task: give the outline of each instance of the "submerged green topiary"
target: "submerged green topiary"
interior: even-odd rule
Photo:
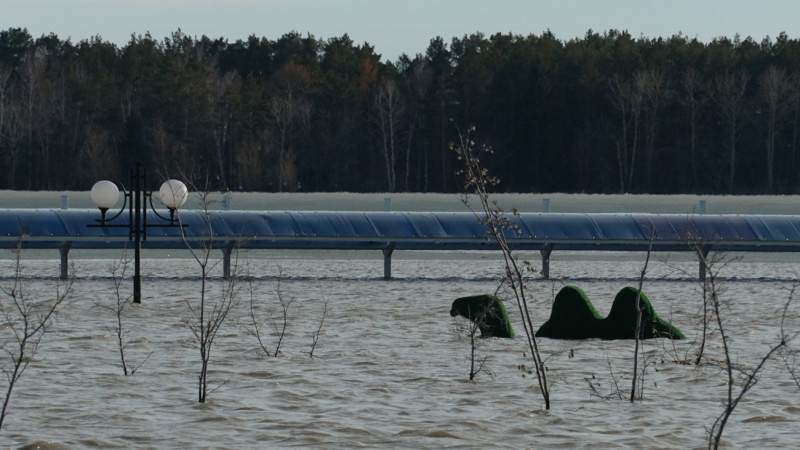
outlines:
[[[637,316],[636,305],[637,289],[632,287],[625,287],[616,295],[608,316],[604,319],[603,324],[605,335],[604,339],[635,339],[635,333]],[[659,338],[685,339],[683,333],[674,326],[660,318],[654,310],[649,300],[644,293],[640,293],[640,301],[642,313],[641,320],[642,339]]]
[[[599,315],[584,292],[575,286],[566,286],[556,295],[550,317],[537,331],[536,336],[557,339],[586,339],[590,338],[609,339],[634,339],[637,319],[636,302],[638,290],[632,287],[625,287],[616,296],[608,316],[604,319]],[[648,298],[642,293],[640,297],[642,311],[641,338],[646,339],[661,337],[675,339],[685,339],[684,335],[677,328],[660,318],[655,312]]]
[[[600,324],[603,319],[598,313],[584,292],[580,288],[573,286],[564,286],[556,296],[549,320],[538,329],[536,336],[547,337],[557,339],[584,339],[596,337]]]
[[[514,338],[514,333],[506,309],[503,302],[495,296],[488,294],[478,295],[458,298],[453,302],[450,313],[451,317],[459,315],[477,323],[483,337],[493,337]]]

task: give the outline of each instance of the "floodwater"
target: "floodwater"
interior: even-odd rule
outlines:
[[[503,266],[497,254],[485,252],[406,252],[393,257],[393,280],[383,281],[381,256],[367,252],[241,252],[237,270],[250,276],[239,283],[239,303],[221,329],[211,356],[208,402],[196,402],[201,354],[186,323],[200,296],[200,267],[187,253],[144,253],[143,303],[127,310],[123,317],[127,362],[140,368],[133,376],[123,376],[115,332],[115,315],[105,307],[117,302],[111,268],[119,256],[75,258],[75,288],[45,336],[38,352],[14,390],[0,437],[0,447],[87,448],[301,448],[573,448],[577,447],[704,448],[708,430],[722,410],[727,386],[719,333],[709,334],[703,365],[681,364],[695,355],[702,328],[702,292],[696,278],[697,262],[682,254],[653,255],[643,285],[656,311],[686,333],[687,341],[652,340],[644,342],[645,366],[643,398],[633,403],[619,397],[630,394],[633,341],[577,341],[539,340],[552,386],[552,407],[546,411],[534,376],[524,370],[531,365],[518,312],[509,298],[506,303],[518,336],[514,339],[479,339],[479,351],[494,376],[482,372],[469,382],[469,341],[457,334],[449,310],[453,298],[496,290]],[[717,265],[723,317],[734,362],[751,369],[779,338],[782,312],[799,274],[794,255],[759,256],[721,255],[725,260]],[[767,362],[755,387],[741,401],[725,429],[723,444],[735,448],[796,447],[800,389],[780,357]],[[607,314],[616,291],[638,283],[645,254],[552,254],[551,281],[531,278],[532,313],[537,326],[548,318],[554,292],[567,283],[584,289],[601,315]],[[24,288],[28,298],[52,298],[59,283],[57,252],[23,259]],[[280,299],[289,304],[287,326],[278,357],[265,356],[252,332],[253,313],[266,334],[264,343],[274,350],[282,313]],[[0,287],[12,286],[14,263],[8,251],[0,262]],[[799,305],[791,303],[783,324],[787,335],[800,331]],[[209,302],[220,299],[221,264],[212,268]],[[313,357],[308,355],[323,315],[324,319]],[[8,321],[0,333],[3,345],[9,344]],[[120,294],[128,296],[132,285],[126,279]],[[538,254],[522,255],[538,265]],[[3,355],[0,365],[8,369],[9,359]]]

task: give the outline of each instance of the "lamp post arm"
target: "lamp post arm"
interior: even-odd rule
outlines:
[[[175,225],[174,220],[175,213],[176,209],[172,208],[168,208],[170,212],[170,217],[166,217],[161,215],[156,209],[153,203],[152,195],[150,195],[149,198],[150,208],[155,215],[164,220],[169,222],[171,226],[172,225]]]
[[[107,226],[109,222],[113,221],[117,218],[123,213],[125,209],[128,204],[128,199],[130,194],[123,189],[124,197],[123,196],[124,201],[119,210],[113,216],[109,217],[108,216],[107,210],[102,213],[101,219],[94,219],[98,222],[103,226]]]

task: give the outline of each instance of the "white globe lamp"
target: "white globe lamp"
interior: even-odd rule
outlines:
[[[95,183],[92,188],[90,194],[92,202],[101,210],[101,222],[105,221],[106,212],[118,202],[119,196],[119,189],[115,183],[107,180],[102,180]]]
[[[159,191],[159,196],[160,202],[170,210],[170,216],[171,222],[174,217],[174,212],[185,203],[188,197],[188,189],[184,183],[175,179],[169,179],[162,184]]]

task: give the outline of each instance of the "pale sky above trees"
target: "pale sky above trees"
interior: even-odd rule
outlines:
[[[589,29],[601,33],[610,29],[626,30],[634,37],[668,37],[679,33],[706,42],[721,36],[732,38],[737,34],[760,41],[767,36],[774,38],[783,31],[791,38],[800,38],[800,3],[795,0],[766,0],[762,2],[739,0],[674,0],[667,2],[636,0],[407,0],[399,1],[367,0],[0,0],[0,29],[25,28],[35,37],[51,33],[74,42],[96,36],[120,45],[129,41],[131,35],[150,33],[154,39],[161,40],[180,28],[186,35],[197,37],[224,38],[233,41],[253,35],[275,39],[292,30],[323,39],[349,34],[353,42],[371,44],[384,60],[394,61],[403,53],[411,55],[424,52],[431,38],[441,36],[447,43],[451,38],[479,32],[489,35],[498,32],[525,35],[551,30],[558,39],[565,40],[583,36]]]

